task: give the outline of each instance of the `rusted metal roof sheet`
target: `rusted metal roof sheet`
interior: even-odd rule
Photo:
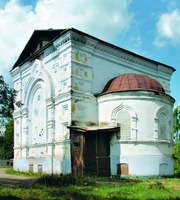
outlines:
[[[104,93],[110,93],[115,92],[140,90],[150,91],[164,93],[165,95],[165,92],[161,84],[157,81],[147,76],[148,75],[139,74],[127,73],[129,74],[124,74],[117,77],[109,81],[104,88],[105,89],[101,92]]]

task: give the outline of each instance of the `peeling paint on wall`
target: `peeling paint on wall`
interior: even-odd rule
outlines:
[[[76,54],[76,61],[79,61],[79,51],[77,51]]]
[[[75,112],[76,108],[75,104],[72,104],[71,109],[72,112]]]
[[[84,64],[86,64],[87,60],[88,60],[86,54],[84,54]]]
[[[85,71],[84,72],[85,77],[88,77],[88,73],[89,72]]]
[[[88,59],[85,53],[81,53],[78,51],[76,51],[76,61],[81,62],[85,64],[87,63]]]
[[[76,82],[75,89],[78,90],[79,90],[79,87],[77,83]]]

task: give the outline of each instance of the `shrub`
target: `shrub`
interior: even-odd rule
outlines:
[[[64,174],[51,175],[45,174],[47,175],[42,175],[38,181],[38,183],[49,186],[64,186],[71,185],[75,184],[75,179],[71,174],[67,174],[63,175]]]
[[[174,165],[174,174],[176,177],[180,177],[180,137],[179,140],[175,142],[173,150],[174,158],[174,162],[175,160]]]
[[[159,182],[159,181],[155,183],[149,185],[149,189],[153,189],[160,190],[165,189],[165,184],[163,182]]]
[[[175,177],[180,177],[180,159],[176,159],[178,160],[175,160],[174,165],[174,173]]]

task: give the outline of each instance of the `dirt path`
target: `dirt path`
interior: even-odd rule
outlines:
[[[0,168],[0,186],[16,187],[23,186],[29,186],[36,182],[37,179],[35,178],[23,176],[11,175],[5,173],[6,168],[5,170],[5,168]]]

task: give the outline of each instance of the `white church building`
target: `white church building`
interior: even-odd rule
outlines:
[[[14,88],[17,92],[17,103],[14,113],[14,170],[46,173],[50,174],[61,173],[72,173],[76,175],[96,175],[100,176],[109,175],[132,176],[169,176],[174,174],[174,166],[172,154],[173,140],[173,110],[174,100],[170,95],[170,85],[171,77],[175,68],[130,52],[75,29],[71,29],[45,30],[35,30],[10,72],[14,83]]]

